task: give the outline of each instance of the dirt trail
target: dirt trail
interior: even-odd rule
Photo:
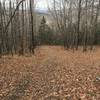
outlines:
[[[100,48],[98,48],[94,51],[91,52],[89,51],[85,53],[82,53],[82,51],[75,51],[73,54],[73,51],[67,51],[62,48],[63,47],[49,46],[45,46],[38,48],[36,51],[35,56],[29,57],[18,57],[16,56],[12,58],[10,57],[6,57],[2,59],[0,65],[0,69],[2,74],[0,74],[2,80],[0,82],[0,86],[2,86],[0,92],[1,99],[0,100],[100,100],[100,82],[96,81],[96,77],[100,75]],[[24,84],[24,81],[26,82],[27,79],[28,83]],[[25,85],[25,87],[22,87],[22,83],[23,84]],[[16,96],[16,99],[12,98]],[[3,64],[2,62],[3,59]]]

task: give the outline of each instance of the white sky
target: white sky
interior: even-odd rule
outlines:
[[[36,4],[37,9],[46,10],[47,8],[47,1],[51,1],[49,0],[33,0],[37,3]],[[7,3],[7,1],[11,1],[9,0],[5,0]],[[4,1],[4,0],[0,0],[0,1]],[[13,1],[14,1],[16,0],[11,0]]]
[[[37,0],[37,8],[45,10],[46,8],[47,10],[47,0]]]

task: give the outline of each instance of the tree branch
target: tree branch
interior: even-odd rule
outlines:
[[[16,12],[18,9],[21,3],[25,1],[26,0],[21,0],[18,4],[15,10],[14,9],[14,13],[12,15],[5,28],[5,32],[3,33],[6,33],[9,26],[16,13]]]

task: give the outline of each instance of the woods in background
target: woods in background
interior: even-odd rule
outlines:
[[[52,5],[48,6],[50,12],[52,16],[55,21],[55,26],[56,26],[58,31],[63,35],[63,40],[64,40],[63,44],[66,49],[72,48],[74,49],[75,47],[77,51],[80,44],[81,45],[83,46],[83,51],[85,51],[87,50],[87,46],[89,46],[91,50],[93,49],[93,45],[97,44],[98,39],[96,38],[100,37],[100,35],[96,33],[100,33],[100,29],[99,31],[100,25],[100,0],[52,0]]]
[[[34,53],[34,47],[35,49],[34,40],[34,20],[33,22],[34,18],[34,0],[28,0],[30,1],[24,0],[19,0],[13,1],[9,0],[8,5],[7,5],[5,1],[0,2],[0,54],[2,55],[9,54],[13,54],[11,55],[18,53],[20,54],[18,55],[22,55],[26,52],[30,52]]]
[[[34,50],[37,44],[41,44],[42,45],[46,44],[53,45],[63,45],[66,49],[70,49],[69,48],[78,50],[79,45],[83,46],[83,51],[86,51],[88,46],[92,51],[94,45],[98,44],[99,39],[100,35],[100,0],[51,0],[51,6],[47,8],[49,8],[49,14],[52,18],[52,25],[46,23],[46,19],[43,15],[40,22],[39,21],[38,31],[36,31],[36,20],[35,1],[33,0],[15,0],[13,3],[12,0],[9,0],[7,5],[6,6],[6,1],[0,1],[0,56],[7,54],[15,54],[24,55],[24,53],[26,53],[30,52],[34,54]]]

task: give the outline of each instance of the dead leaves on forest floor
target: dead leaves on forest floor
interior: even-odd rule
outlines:
[[[12,57],[8,56],[1,59],[0,60],[0,100],[100,100],[100,81],[96,80],[97,79],[95,78],[100,76],[100,49],[99,47],[94,50],[95,51],[90,51],[83,53],[83,52],[79,50],[74,52],[69,50],[69,51],[64,50],[62,47],[52,46],[43,46],[39,48],[36,51],[35,55],[31,57],[20,57],[16,56]]]

